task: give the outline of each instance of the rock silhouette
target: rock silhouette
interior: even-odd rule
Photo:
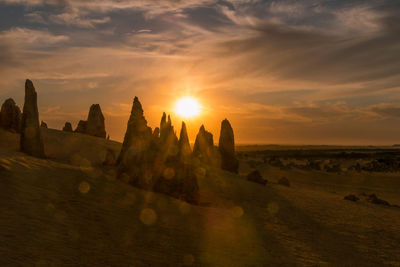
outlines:
[[[235,155],[235,149],[234,134],[231,125],[227,119],[222,121],[219,142],[219,151],[221,155],[221,168],[234,173],[238,173],[239,162]]]
[[[8,98],[3,104],[1,108],[0,115],[0,126],[5,129],[13,132],[17,132],[19,133],[21,129],[21,113],[20,109],[16,104],[12,98]]]
[[[212,148],[214,144],[213,143],[213,137],[211,133],[205,130],[205,129],[204,125],[202,125],[199,130],[198,134],[197,134],[194,146],[193,151],[194,156],[198,156],[197,157],[206,159],[210,157]]]
[[[86,134],[86,130],[87,122],[88,121],[80,120],[78,124],[76,130],[75,128],[75,132],[80,133]]]
[[[135,97],[133,103],[130,117],[127,126],[127,128],[120,154],[117,160],[119,176],[123,175],[127,175],[129,178],[128,182],[141,188],[147,189],[151,189],[153,184],[151,169],[152,169],[152,160],[154,151],[150,151],[152,142],[152,132],[151,128],[147,126],[147,122],[143,114],[142,106],[137,97]]]
[[[160,136],[159,145],[158,149],[159,151],[158,155],[162,157],[162,161],[164,161],[169,157],[176,157],[178,154],[178,139],[174,130],[174,128],[172,125],[171,119],[169,115],[167,121],[165,121],[165,113],[163,113],[163,114],[160,125]]]
[[[88,116],[86,127],[86,134],[98,137],[105,138],[106,138],[105,124],[104,121],[105,120],[103,115],[99,104],[93,104],[90,108],[90,110]]]
[[[133,103],[131,114],[128,123],[123,145],[119,156],[117,160],[119,178],[137,187],[166,194],[193,203],[197,203],[198,186],[195,174],[195,168],[188,162],[184,162],[179,159],[178,152],[178,141],[172,125],[171,118],[164,113],[160,125],[160,129],[153,132],[151,128],[147,126],[147,122],[143,114],[143,108],[137,97],[135,97]]]
[[[41,121],[40,127],[47,128],[48,128],[47,123],[46,123],[43,121]]]
[[[164,111],[162,117],[160,124],[159,134],[161,139],[164,139],[167,134],[167,127],[166,114]]]
[[[220,166],[220,154],[216,150],[214,146],[213,137],[213,136],[210,132],[206,131],[204,125],[202,125],[199,130],[198,134],[197,134],[193,150],[193,155],[205,163],[214,166]]]
[[[286,177],[282,177],[278,180],[278,184],[283,185],[289,187],[290,187],[290,182]]]
[[[99,104],[93,104],[90,108],[87,120],[80,120],[75,131],[75,132],[85,134],[102,138],[106,138],[105,124],[104,122],[105,120],[103,115]]]
[[[204,126],[203,124],[200,128],[198,133],[196,137],[193,153],[196,155],[207,153],[208,150],[214,145],[213,140],[213,136],[210,132],[206,131]]]
[[[153,136],[156,140],[157,139],[160,137],[160,128],[158,127],[156,127],[153,132]]]
[[[71,123],[70,122],[66,122],[62,130],[68,132],[73,132]],[[78,126],[79,128],[79,125]]]
[[[25,100],[23,109],[20,142],[21,151],[33,156],[40,157],[44,157],[44,146],[39,125],[39,116],[37,102],[37,94],[33,84],[30,80],[26,80],[25,87]]]
[[[259,171],[258,170],[254,170],[254,171],[248,174],[247,176],[247,180],[253,182],[258,183],[264,185],[268,182],[267,180],[263,179],[263,178]]]
[[[195,168],[189,157],[191,152],[185,124],[183,122],[179,141],[177,137],[169,115],[166,120],[166,114],[164,113],[161,120],[160,127],[160,139],[156,154],[154,170],[155,170],[155,178],[154,191],[161,192],[194,204],[198,202],[198,189],[197,178],[195,174]]]
[[[185,161],[188,159],[192,152],[191,149],[187,132],[186,125],[183,121],[182,123],[180,135],[178,146],[178,152],[180,159],[180,160]]]

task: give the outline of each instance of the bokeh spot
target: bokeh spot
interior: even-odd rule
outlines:
[[[153,209],[149,208],[146,208],[142,210],[140,214],[140,219],[143,224],[148,225],[153,225],[157,220],[157,215]]]
[[[90,184],[88,183],[89,182],[83,181],[80,183],[78,188],[81,193],[84,194],[88,193],[90,190]]]
[[[232,217],[237,218],[241,217],[242,215],[243,217],[244,212],[243,208],[239,206],[236,206],[231,209],[231,213]]]

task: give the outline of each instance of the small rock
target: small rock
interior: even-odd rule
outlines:
[[[247,176],[247,180],[253,182],[258,183],[264,185],[268,182],[265,178],[264,180],[263,178],[259,171],[258,170],[254,170],[254,171],[248,174]]]
[[[356,202],[360,199],[358,197],[352,194],[345,196],[344,199],[347,200],[355,202]]]
[[[43,121],[41,121],[41,123],[40,127],[47,128],[48,128],[47,123],[46,123]]]
[[[390,206],[389,202],[386,201],[378,198],[375,194],[370,194],[367,199],[367,201],[374,204],[381,205]]]
[[[21,128],[21,112],[19,108],[16,104],[13,99],[9,98],[3,104],[1,108],[0,115],[0,127],[1,127],[12,132],[20,132]]]
[[[285,177],[283,177],[278,180],[278,184],[285,186],[290,187],[290,181]]]
[[[73,132],[71,123],[70,122],[66,122],[62,130],[68,132]]]
[[[76,129],[75,130],[76,133],[81,133],[85,134],[86,132],[87,121],[81,120],[80,120],[78,124]]]

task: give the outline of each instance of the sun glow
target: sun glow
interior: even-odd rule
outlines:
[[[201,110],[201,106],[196,99],[195,99],[191,97],[185,97],[178,100],[175,106],[175,112],[180,116],[186,118],[192,118],[200,114]]]

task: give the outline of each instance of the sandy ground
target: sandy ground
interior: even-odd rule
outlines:
[[[76,146],[82,148],[88,141],[94,152],[79,158],[86,164],[72,164],[66,155],[64,159],[57,155],[50,159],[39,159],[27,156],[17,151],[17,136],[0,131],[0,266],[218,266],[400,266],[400,208],[375,205],[365,202],[355,203],[343,200],[346,193],[372,192],[394,204],[400,204],[400,174],[356,174],[348,176],[318,172],[288,171],[265,167],[262,172],[270,182],[263,186],[246,181],[243,177],[216,170],[210,170],[209,174],[199,179],[202,206],[193,206],[167,196],[136,189],[113,178],[113,170],[98,167],[95,162],[95,154],[118,145],[96,138],[85,136],[83,142],[79,137],[67,136],[61,138],[77,139]],[[52,144],[61,141],[53,131],[53,139],[46,137],[47,151],[56,151]],[[287,176],[292,183],[290,189],[274,183],[280,176]],[[69,155],[79,153],[70,145]]]

